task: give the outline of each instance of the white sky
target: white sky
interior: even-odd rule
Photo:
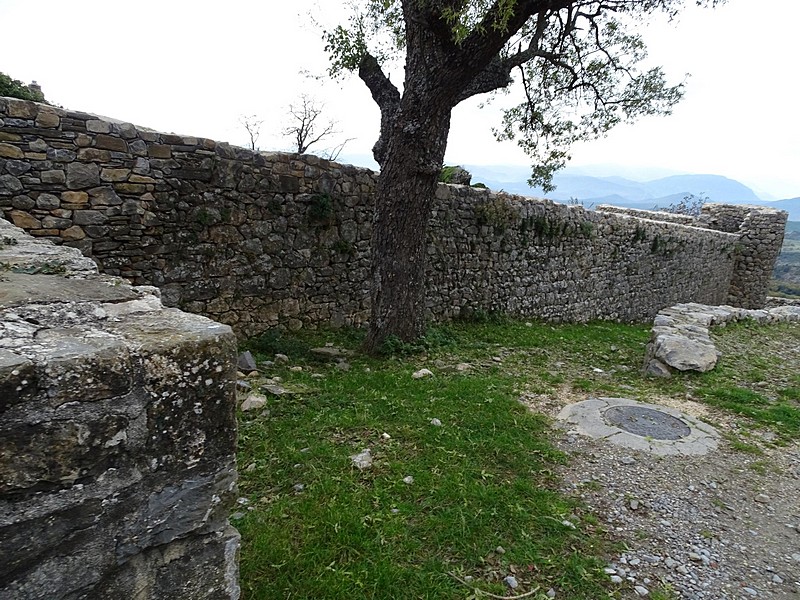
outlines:
[[[301,76],[304,71],[322,75],[327,65],[319,32],[310,24],[309,11],[327,23],[344,2],[304,0],[227,0],[223,2],[180,0],[141,0],[123,3],[110,0],[0,0],[0,71],[26,82],[37,79],[49,100],[68,108],[101,114],[159,130],[202,136],[246,146],[247,136],[238,119],[243,115],[257,115],[264,121],[259,145],[263,150],[288,148],[291,142],[280,136],[289,104],[305,91],[324,101],[327,115],[338,121],[343,138],[356,138],[346,146],[345,154],[369,154],[378,132],[379,114],[364,85],[355,77],[337,84]],[[574,148],[572,165],[616,164],[628,167],[657,167],[678,172],[719,174],[739,180],[777,198],[800,197],[800,123],[797,106],[800,89],[796,27],[800,20],[800,0],[732,0],[715,10],[687,8],[677,24],[653,24],[644,32],[653,62],[662,65],[676,82],[691,72],[686,97],[670,117],[649,118],[615,130],[605,139]],[[494,109],[478,109],[475,99],[454,111],[447,161],[474,164],[526,164],[526,157],[512,144],[494,142],[490,129],[500,121]]]

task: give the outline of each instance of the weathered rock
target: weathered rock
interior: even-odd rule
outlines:
[[[96,164],[90,163],[75,163],[71,163],[67,166],[66,179],[66,184],[68,188],[72,190],[89,188],[100,184],[99,173],[99,168]]]
[[[246,351],[239,354],[237,362],[237,368],[245,374],[253,372],[258,370],[258,368],[255,359],[250,351]]]
[[[709,336],[709,328],[713,326],[721,326],[744,319],[750,319],[764,323],[787,322],[800,321],[800,306],[780,305],[763,310],[754,310],[724,306],[711,306],[694,303],[686,303],[677,305],[664,309],[655,317],[650,340],[647,346],[644,364],[644,373],[655,376],[669,377],[674,370],[706,372],[714,368],[719,358],[719,354]]]
[[[241,406],[241,410],[245,412],[261,408],[265,406],[267,401],[265,396],[257,394],[250,394],[244,401]]]
[[[717,353],[712,343],[702,340],[695,339],[679,334],[662,334],[655,341],[655,358],[667,365],[681,371],[686,371],[690,370],[704,372],[713,369],[718,359]]]
[[[370,449],[368,448],[357,454],[350,456],[354,466],[360,470],[371,468],[373,461]]]
[[[33,272],[58,265],[63,274],[4,273],[0,284],[0,456],[15,459],[0,461],[0,554],[3,565],[0,598],[52,599],[71,598],[135,598],[145,590],[148,598],[238,599],[237,570],[238,535],[226,519],[236,497],[234,398],[232,384],[236,341],[230,329],[205,318],[162,307],[151,288],[133,288],[97,274],[97,265],[74,249],[38,243],[0,219],[0,238],[17,242],[3,247],[3,259]]]

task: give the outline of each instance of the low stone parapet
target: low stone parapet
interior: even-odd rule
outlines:
[[[239,534],[228,524],[228,512],[236,497],[234,380],[235,339],[229,327],[198,316],[162,307],[156,288],[131,287],[119,279],[98,275],[94,263],[77,250],[39,242],[0,219],[0,599],[122,598],[173,599],[233,599],[239,596],[237,561]]]
[[[720,355],[709,335],[709,328],[748,319],[761,323],[800,322],[800,306],[786,305],[763,309],[746,309],[727,306],[712,306],[694,303],[686,303],[672,306],[659,312],[655,318],[651,332],[651,339],[647,347],[644,365],[645,372],[651,375],[668,377],[676,371],[686,371],[707,372],[715,367]]]

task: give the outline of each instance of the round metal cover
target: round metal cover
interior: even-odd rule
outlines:
[[[623,405],[619,406],[613,406],[604,411],[603,418],[608,424],[619,428],[630,433],[644,437],[661,440],[677,440],[688,436],[691,431],[690,427],[682,420],[660,411],[643,407]]]

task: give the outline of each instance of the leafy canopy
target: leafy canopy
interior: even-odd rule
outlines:
[[[45,102],[45,98],[41,91],[35,87],[29,87],[20,81],[12,78],[4,73],[0,72],[0,96],[9,97],[38,102]]]
[[[614,125],[630,122],[643,115],[668,114],[683,95],[684,83],[671,85],[660,67],[642,68],[648,52],[637,29],[642,20],[658,12],[672,19],[684,5],[686,0],[350,0],[349,22],[324,32],[331,73],[335,77],[349,71],[363,75],[363,66],[376,63],[382,68],[406,52],[420,38],[420,27],[437,39],[440,55],[454,57],[452,63],[444,63],[444,69],[464,63],[462,54],[473,51],[477,57],[489,47],[492,57],[476,70],[466,69],[461,93],[455,95],[453,106],[467,97],[508,88],[520,95],[521,102],[504,110],[502,123],[494,132],[498,140],[515,140],[532,160],[533,168],[530,184],[552,189],[552,175],[569,160],[569,148],[576,142],[603,137]],[[698,5],[716,5],[726,0],[687,0]],[[406,64],[406,85],[411,74]]]

